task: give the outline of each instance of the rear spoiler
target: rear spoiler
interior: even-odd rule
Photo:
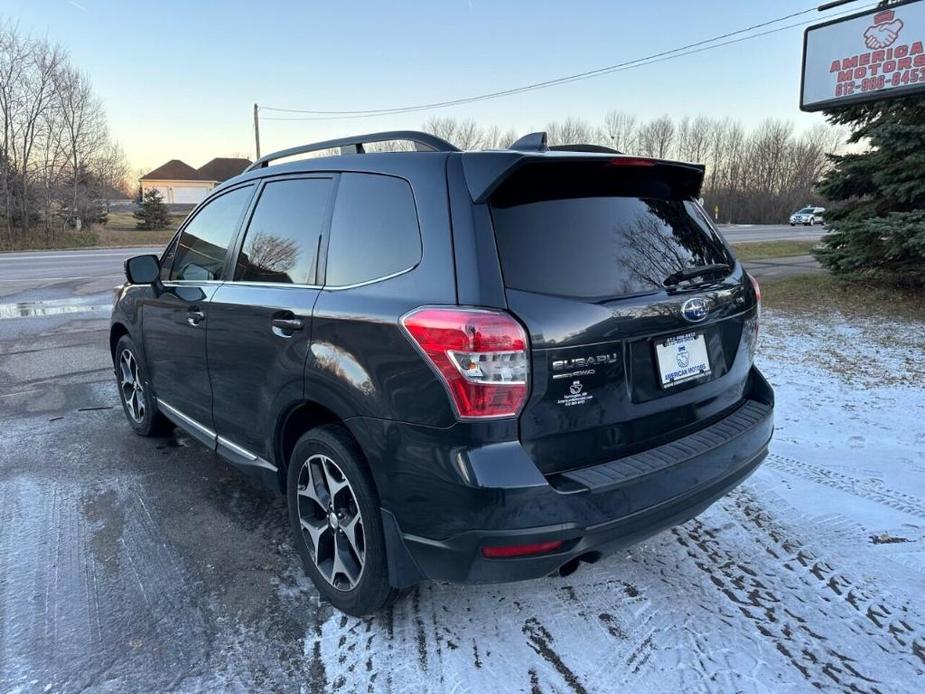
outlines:
[[[604,170],[638,167],[641,173],[644,169],[648,174],[666,178],[684,195],[695,198],[699,196],[705,173],[705,165],[622,155],[614,155],[571,151],[546,151],[536,152],[510,151],[465,152],[461,156],[466,183],[472,200],[477,203],[485,203],[503,182],[525,167],[550,167],[549,173],[553,176],[555,167],[561,167],[563,174],[578,167],[589,171],[598,166]]]

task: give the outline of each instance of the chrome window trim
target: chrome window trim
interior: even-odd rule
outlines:
[[[212,285],[220,285],[224,283],[222,280],[171,280],[167,281],[163,281],[161,284],[166,287],[179,286],[189,286]]]
[[[413,266],[385,276],[375,278],[358,283],[347,285],[318,285],[294,283],[243,281],[235,280],[220,282],[220,284],[256,287],[269,287],[293,289],[297,288],[308,289],[338,291],[365,286],[395,278],[408,273],[417,268],[420,263]]]
[[[420,261],[414,265],[405,269],[385,276],[379,277],[361,282],[347,285],[325,285],[322,289],[337,291],[361,287],[395,278],[408,273],[417,268],[420,264]]]
[[[317,285],[294,283],[272,282],[263,282],[247,280],[241,281],[233,280],[222,283],[230,285],[253,287],[268,287],[288,289],[322,289],[322,286]]]

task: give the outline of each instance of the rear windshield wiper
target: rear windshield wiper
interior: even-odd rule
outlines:
[[[725,263],[718,263],[686,268],[673,273],[664,279],[663,285],[667,287],[679,284],[681,282],[703,276],[721,273],[727,273],[731,271],[732,267]]]

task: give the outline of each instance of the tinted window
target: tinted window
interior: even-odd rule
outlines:
[[[263,189],[248,227],[243,246],[238,258],[235,279],[245,281],[314,284],[317,252],[331,193],[332,179],[296,179],[270,182]]]
[[[687,266],[731,262],[721,241],[698,212],[694,203],[683,200],[630,196],[536,199],[522,204],[492,205],[492,213],[505,283],[510,288],[581,298],[608,298],[661,290],[666,277]]]
[[[415,205],[410,185],[404,180],[387,176],[348,173],[341,176],[332,222],[327,261],[326,284],[330,286],[344,286],[384,277],[413,267],[421,260],[421,243]]]
[[[228,246],[236,229],[239,220],[252,192],[252,186],[245,186],[222,195],[208,202],[196,215],[186,227],[181,234],[170,278],[174,280],[212,280],[220,278]]]

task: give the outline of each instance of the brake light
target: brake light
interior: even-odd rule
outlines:
[[[626,166],[649,167],[655,166],[656,162],[651,159],[635,157],[621,157],[612,159],[610,163],[613,166]]]
[[[501,546],[487,546],[482,548],[482,554],[487,558],[507,558],[548,553],[558,549],[564,544],[562,540],[547,541],[523,545]]]
[[[527,398],[527,378],[529,367],[528,339],[524,328],[508,314],[498,311],[462,308],[420,308],[404,316],[401,321],[407,333],[437,372],[447,387],[458,416],[464,419],[513,416],[519,413]]]

